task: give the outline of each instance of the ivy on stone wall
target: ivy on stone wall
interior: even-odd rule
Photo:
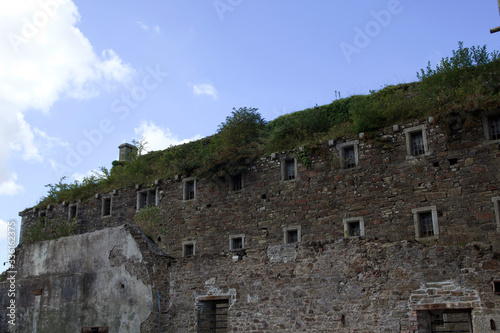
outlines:
[[[59,218],[54,218],[48,219],[44,217],[39,217],[32,226],[31,225],[25,236],[25,243],[32,243],[42,241],[50,240],[68,236],[76,234],[77,230],[78,222],[76,218],[71,219]]]
[[[135,225],[141,229],[144,233],[154,240],[154,236],[157,234],[163,234],[168,233],[168,229],[164,223],[165,219],[160,207],[151,205],[140,209],[134,217],[134,221]]]

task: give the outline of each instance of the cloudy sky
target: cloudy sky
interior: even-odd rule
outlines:
[[[300,0],[144,0],[0,0],[0,260],[6,261],[8,221],[20,222],[18,212],[37,204],[46,193],[45,185],[57,183],[64,176],[71,182],[102,166],[109,168],[118,155],[118,145],[143,137],[149,142],[150,151],[213,134],[234,107],[257,107],[267,121],[287,113],[330,102],[336,98],[365,93],[388,85],[414,81],[418,70],[450,54],[460,40],[467,46],[487,44],[489,50],[499,49],[500,33],[491,35],[488,30],[500,25],[497,2],[493,0],[359,0],[347,1],[325,0],[310,1]]]

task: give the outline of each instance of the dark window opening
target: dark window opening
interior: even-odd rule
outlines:
[[[140,192],[138,194],[137,209],[140,209],[147,206],[152,206],[157,204],[156,199],[156,189],[151,189],[151,190]]]
[[[356,236],[360,236],[361,234],[361,229],[359,220],[354,222],[352,222],[348,223],[348,230],[349,236],[353,237]]]
[[[289,243],[294,243],[298,242],[298,230],[288,230],[286,233],[286,238],[287,236],[286,242]]]
[[[457,164],[458,163],[458,159],[456,158],[452,158],[448,159],[450,166],[453,165]]]
[[[75,218],[77,213],[77,205],[71,205],[70,207],[69,205],[69,210],[68,217],[70,220]]]
[[[429,237],[434,235],[434,231],[432,217],[432,212],[421,212],[423,213],[419,213],[418,218],[419,216],[420,230],[420,237]]]
[[[490,134],[490,139],[492,140],[496,140],[500,139],[500,115],[494,115],[496,116],[491,116],[488,118],[488,122]]]
[[[422,155],[425,153],[423,134],[421,131],[410,133],[411,151],[413,156],[417,156]]]
[[[110,216],[111,214],[111,198],[104,198],[102,202],[102,216]]]
[[[243,185],[242,173],[241,175],[241,173],[233,176],[231,176],[231,190],[233,191],[237,191],[242,189]]]
[[[419,328],[425,328],[422,326],[428,326],[429,331],[432,333],[455,332],[472,332],[471,310],[444,310],[422,311],[423,313],[419,315],[420,318],[425,320],[420,321]]]
[[[344,169],[348,169],[352,168],[356,166],[354,146],[351,146],[343,148],[344,158]]]
[[[39,220],[41,224],[45,225],[46,223],[47,216],[47,212],[45,211],[40,211],[39,214]]]
[[[198,307],[198,333],[223,333],[228,332],[228,313],[229,307],[228,300],[218,300],[214,301],[203,301],[199,302]]]
[[[500,280],[496,280],[498,281],[493,281],[493,289],[495,294],[500,295]]]
[[[292,159],[285,161],[285,175],[284,179],[287,180],[292,180],[296,178],[295,169],[295,161]]]
[[[233,250],[242,249],[243,247],[243,238],[241,237],[236,237],[231,239],[231,249]]]
[[[184,257],[186,257],[193,256],[195,248],[194,249],[194,244],[185,244],[184,247]]]
[[[195,184],[194,180],[190,181],[186,181],[185,184],[184,200],[191,200],[195,198]]]
[[[138,193],[138,207],[136,208],[140,209],[146,206],[147,206],[147,192],[142,192]]]

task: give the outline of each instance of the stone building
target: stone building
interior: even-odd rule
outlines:
[[[17,250],[17,323],[15,332],[407,332],[488,332],[500,330],[500,172],[500,116],[492,114],[483,116],[483,126],[465,130],[458,128],[447,134],[431,120],[388,127],[373,141],[361,135],[353,140],[325,142],[314,147],[275,153],[259,160],[240,174],[218,183],[203,179],[177,177],[96,194],[93,198],[48,207],[29,209],[23,212],[21,244]],[[40,221],[40,215],[47,219],[60,217],[78,220],[79,235],[29,244],[23,242],[27,231]],[[152,207],[162,215],[146,233],[135,225],[134,218],[140,211]],[[6,282],[2,286],[2,312],[7,307]],[[0,330],[11,330],[4,323]]]

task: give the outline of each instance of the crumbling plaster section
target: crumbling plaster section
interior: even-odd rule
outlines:
[[[18,312],[25,317],[21,321],[30,323],[30,330],[34,332],[56,331],[79,332],[82,327],[91,327],[108,326],[110,332],[139,332],[141,323],[147,319],[153,310],[153,299],[150,281],[147,270],[142,262],[143,258],[137,243],[125,227],[121,226],[90,233],[27,245],[23,245],[21,257],[23,262],[19,277],[20,285],[25,285],[26,293],[22,295],[20,305],[26,310]],[[42,290],[41,295],[37,296],[33,293],[32,288]],[[92,309],[92,311],[82,311],[82,309]]]

